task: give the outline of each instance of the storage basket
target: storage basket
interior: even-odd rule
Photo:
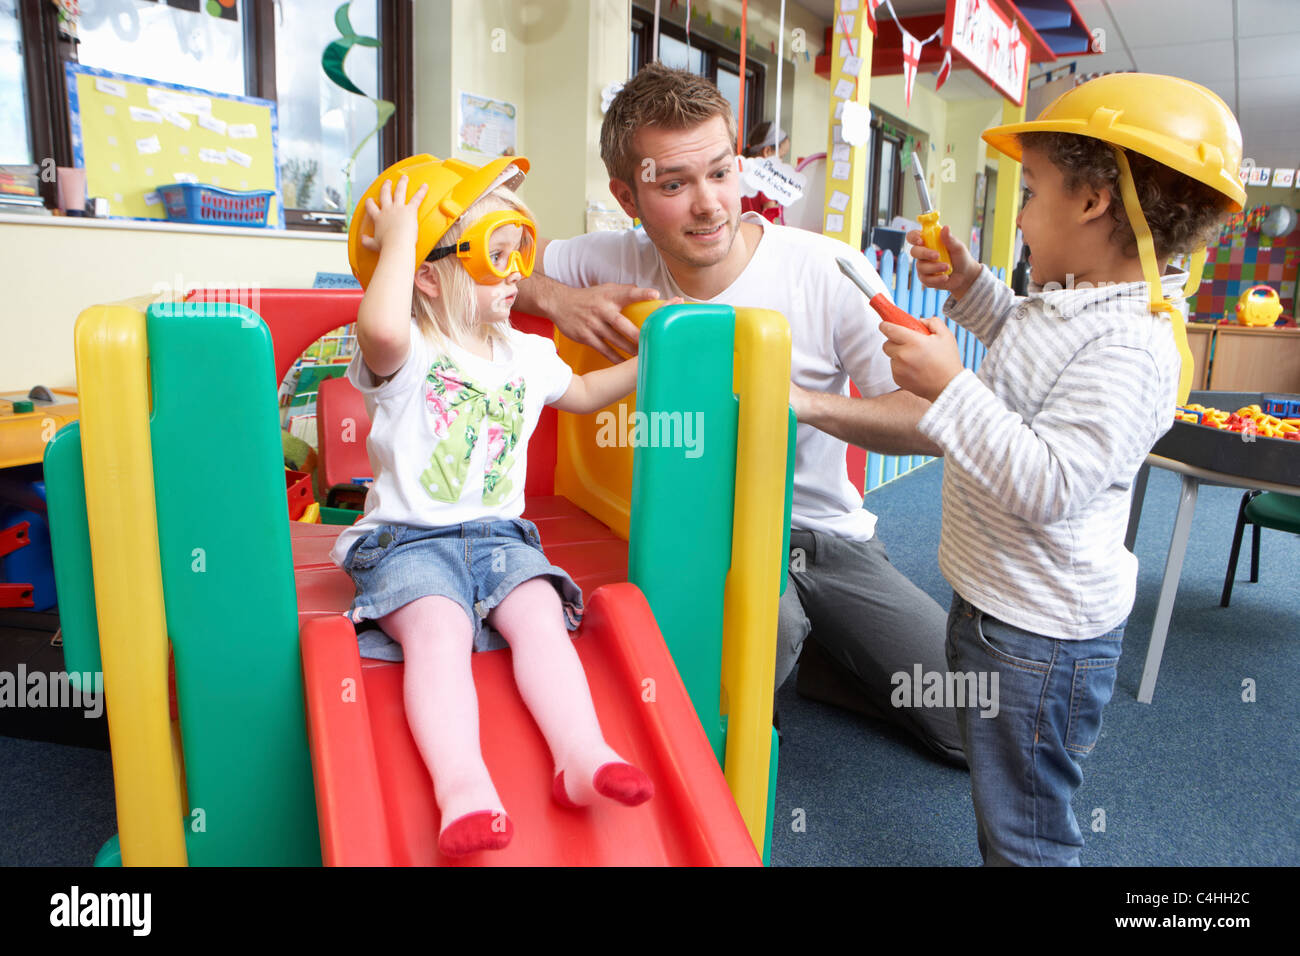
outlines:
[[[272,190],[246,191],[229,190],[205,184],[177,183],[158,187],[157,192],[163,200],[169,220],[178,222],[217,225],[235,225],[266,228],[270,198],[276,193]]]

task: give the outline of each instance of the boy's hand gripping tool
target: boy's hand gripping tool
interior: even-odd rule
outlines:
[[[922,211],[918,218],[920,224],[924,246],[939,253],[941,261],[947,265],[950,272],[952,268],[950,256],[942,240],[939,219],[939,212],[933,208],[925,181],[924,174],[917,152],[913,151],[911,158],[914,178]]]
[[[872,285],[853,265],[847,258],[837,257],[837,262],[841,271],[868,297],[869,303],[882,319],[928,335],[932,333],[926,325],[891,302],[887,290],[877,278]]]

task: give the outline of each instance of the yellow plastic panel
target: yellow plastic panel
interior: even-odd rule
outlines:
[[[604,523],[626,541],[629,535],[634,447],[625,438],[629,433],[636,397],[634,393],[597,412],[582,416],[559,412],[557,428],[557,457],[555,491]],[[556,331],[556,343],[559,356],[579,375],[609,366],[609,361],[595,350],[567,339]],[[663,304],[662,299],[630,304],[622,313],[639,328],[647,317]]]
[[[762,852],[767,822],[768,779],[771,759],[774,668],[781,584],[779,555],[783,539],[791,343],[789,324],[781,314],[769,310],[737,308],[733,386],[739,400],[732,564],[725,589],[722,664],[722,698],[728,714],[725,776],[755,844]]]
[[[185,809],[173,744],[168,698],[168,651],[157,530],[149,420],[150,408],[145,314],[130,304],[87,308],[77,319],[75,340],[87,513],[112,754],[122,863],[134,866],[186,865],[183,823]]]

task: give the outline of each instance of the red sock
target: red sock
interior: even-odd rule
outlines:
[[[649,800],[654,794],[654,785],[643,772],[630,764],[610,762],[598,768],[591,783],[597,793],[629,806],[636,806]],[[577,808],[581,806],[570,798],[564,784],[564,772],[560,771],[553,780],[553,797],[562,807]]]
[[[598,793],[629,806],[635,806],[645,802],[654,796],[654,784],[641,770],[627,763],[607,763],[599,768],[593,778],[593,784]]]
[[[513,825],[508,816],[503,813],[485,810],[467,814],[455,820],[442,830],[438,839],[438,846],[441,853],[447,856],[456,857],[484,850],[503,850],[511,841],[513,834]]]

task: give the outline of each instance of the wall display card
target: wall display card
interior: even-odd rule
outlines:
[[[831,158],[832,162],[848,162],[851,158],[851,147],[845,144],[840,144],[833,147],[831,154]]]
[[[147,91],[148,104],[162,111],[197,114],[211,113],[212,109],[212,100],[206,95],[191,95],[180,92],[176,89],[165,89],[153,88]]]
[[[845,13],[858,9],[858,0],[840,0],[840,10]]]
[[[854,102],[847,102],[843,111],[842,118],[843,140],[853,146],[863,146],[870,140],[870,124],[871,116],[869,107],[865,104]]]
[[[149,200],[160,185],[171,182],[219,185],[223,173],[231,181],[230,164],[238,164],[241,189],[274,191],[267,223],[283,229],[283,212],[279,198],[279,172],[276,160],[278,133],[276,103],[266,100],[215,93],[68,63],[65,72],[75,166],[85,169],[87,197],[107,197],[111,217],[150,220],[167,219],[164,203]],[[240,139],[240,149],[231,152],[229,135]]]
[[[855,88],[855,84],[851,80],[842,78],[837,82],[832,95],[839,100],[846,100],[854,94]]]
[[[1271,175],[1271,167],[1264,167],[1256,166],[1251,169],[1250,174],[1249,185],[1261,186],[1265,186],[1269,184]]]
[[[848,206],[849,200],[849,194],[842,191],[836,190],[832,195],[828,203],[829,207],[839,212],[844,212]]]
[[[842,232],[844,228],[844,216],[840,214],[828,214],[826,217],[825,233],[834,234]]]
[[[1278,168],[1274,170],[1272,182],[1273,187],[1290,188],[1295,182],[1296,171],[1294,168],[1288,169]]]
[[[862,67],[862,59],[857,56],[848,56],[843,63],[843,73],[856,77],[860,74]]]
[[[224,121],[209,114],[199,114],[196,121],[204,128],[224,136],[227,132],[227,125]]]
[[[458,147],[461,151],[494,157],[515,154],[517,139],[517,125],[518,109],[514,104],[461,91],[458,100],[459,106]]]
[[[851,164],[848,162],[835,162],[832,167],[832,179],[846,181],[850,177],[851,171]]]

